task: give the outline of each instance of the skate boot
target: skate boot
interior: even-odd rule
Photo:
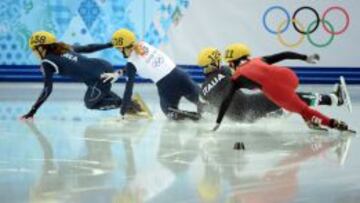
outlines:
[[[336,129],[340,131],[348,131],[349,129],[348,125],[345,122],[334,119],[331,119],[330,122],[330,127]]]
[[[352,106],[349,92],[348,92],[346,84],[344,77],[341,76],[340,79],[340,84],[335,84],[334,88],[334,92],[333,93],[337,98],[338,100],[337,105],[340,106],[345,104],[346,105],[349,112],[352,112]]]
[[[143,111],[142,107],[141,106],[137,100],[135,99],[134,98],[128,108],[127,113],[130,114],[136,114]]]
[[[140,96],[141,95],[135,94],[130,105],[129,106],[126,113],[134,118],[143,118],[152,119],[152,114],[151,112],[145,103]]]
[[[336,103],[332,105],[342,106],[344,104],[344,100],[341,87],[340,86],[337,82],[334,86],[334,92],[330,95],[332,96],[331,98],[332,100],[331,101]]]

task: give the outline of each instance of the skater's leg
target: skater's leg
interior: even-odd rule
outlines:
[[[160,105],[161,109],[166,116],[170,111],[169,112],[169,108],[178,109],[178,104],[179,106],[180,97],[177,102],[172,99],[167,98],[169,97],[164,96],[160,96]]]
[[[270,113],[281,110],[281,108],[270,100],[262,93],[258,93],[258,94],[245,95],[246,99],[244,99],[238,103],[242,103],[243,106],[247,108],[248,114],[249,114],[255,119],[256,119],[267,116]]]
[[[184,87],[183,93],[184,91],[184,97],[189,101],[195,104],[197,104],[199,103],[200,91],[200,87],[192,81],[191,80],[190,78],[189,78],[184,81]]]
[[[88,88],[85,94],[84,100],[85,104],[85,106],[89,109],[106,110],[118,108],[121,106],[122,101],[120,97],[114,93],[110,91],[111,87],[111,83],[105,83],[105,84],[100,81],[98,81],[88,84]]]
[[[324,115],[317,111],[312,109],[297,95],[296,90],[299,81],[295,73],[289,69],[285,69],[278,73],[280,77],[273,83],[269,84],[265,87],[263,87],[263,91],[266,96],[272,101],[279,106],[291,112],[294,112],[299,114],[303,117],[306,122],[316,122],[323,125],[330,127],[330,118]]]
[[[174,120],[186,120],[184,119],[198,120],[200,119],[200,115],[198,113],[194,112],[183,111],[178,109],[179,102],[181,98],[180,96],[175,96],[169,97],[166,95],[160,95],[160,105],[163,112],[169,119]]]
[[[177,109],[178,109],[179,102],[181,98],[181,96],[177,96],[168,91],[167,87],[161,86],[163,85],[158,85],[158,92],[160,100],[160,106],[163,113],[170,119],[174,120],[178,120],[176,114],[169,110],[170,108]]]
[[[339,98],[336,94],[332,93],[328,94],[323,94],[307,92],[297,92],[297,94],[303,102],[304,101],[307,105],[312,106],[325,105],[330,106],[337,105],[341,105],[339,102]]]
[[[175,110],[178,110],[178,106],[180,99],[180,97],[179,96],[177,101],[174,100],[174,98],[170,99],[163,96],[160,96],[160,105],[163,112],[169,119],[174,120],[183,120],[188,118],[188,117],[182,114],[177,111],[173,111]]]
[[[112,92],[108,92],[110,93],[107,95],[101,100],[93,106],[94,109],[105,110],[115,109],[120,108],[122,103],[122,99],[119,96]]]
[[[271,88],[267,89],[264,91],[265,93],[273,102],[287,110],[291,112],[294,112],[299,114],[303,117],[306,122],[317,122],[323,125],[331,127],[330,126],[330,118],[324,115],[317,111],[312,109],[303,101],[300,98],[293,89],[283,85],[284,86],[278,86],[275,88]]]
[[[200,100],[200,93],[201,89],[190,77],[190,76],[181,70],[178,70],[178,78],[180,85],[179,84],[180,87],[179,92],[180,90],[182,96],[184,96],[187,100],[191,102],[197,106],[197,113],[201,114],[203,111],[203,109],[206,104]]]
[[[331,128],[335,128],[342,131],[348,129],[347,125],[343,122],[332,119],[311,108],[303,101],[300,98],[296,93],[294,87],[296,87],[293,79],[297,76],[289,74],[287,78],[284,74],[282,78],[279,78],[276,83],[270,84],[263,89],[263,91],[267,97],[273,101],[276,104],[284,108],[289,111],[298,113],[302,116],[307,123],[313,123],[326,126]],[[293,81],[291,85],[287,85],[288,80]]]
[[[186,73],[185,73],[178,68],[175,68],[171,73],[157,83],[158,91],[160,99],[160,105],[163,112],[168,118],[175,120],[181,120],[186,118],[176,112],[169,110],[169,108],[178,109],[179,103],[182,96],[189,94],[192,100],[198,102],[199,100],[199,96],[200,88],[198,89],[194,88],[196,84],[195,84],[189,88],[189,84]]]

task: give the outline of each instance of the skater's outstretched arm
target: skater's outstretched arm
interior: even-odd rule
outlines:
[[[53,82],[52,78],[55,71],[54,67],[48,63],[47,62],[43,62],[42,67],[42,71],[44,75],[44,87],[41,94],[40,95],[35,103],[32,107],[30,111],[26,114],[22,116],[22,119],[31,119],[35,114],[42,104],[44,103],[51,93],[52,92]]]
[[[82,46],[78,45],[76,45],[72,46],[73,50],[74,51],[78,53],[90,53],[102,50],[109,48],[112,48],[113,46],[111,42],[104,44],[90,44]]]
[[[216,125],[214,129],[213,129],[214,131],[217,130],[221,123],[225,114],[231,103],[233,97],[237,89],[238,89],[235,83],[233,82],[232,81],[230,91],[223,101],[220,107],[218,115],[216,122]]]
[[[312,64],[316,63],[316,61],[320,60],[320,56],[317,54],[310,55],[306,55],[294,52],[288,51],[284,52],[282,52],[275,54],[267,56],[262,57],[263,61],[269,64],[272,64],[277,63],[284,60],[300,60],[305,61]]]
[[[131,98],[133,93],[133,89],[136,73],[136,69],[134,65],[132,63],[128,62],[126,65],[125,70],[124,72],[127,74],[128,78],[126,85],[125,92],[124,90],[123,103],[121,109],[121,114],[123,117],[126,113],[127,108],[131,102]]]

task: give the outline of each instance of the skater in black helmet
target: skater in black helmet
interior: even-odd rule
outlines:
[[[122,99],[111,90],[112,82],[115,82],[122,73],[119,71],[115,71],[110,63],[104,60],[95,58],[89,58],[80,54],[81,53],[89,53],[112,47],[112,43],[102,44],[95,44],[84,46],[71,46],[62,42],[58,42],[53,34],[45,31],[34,32],[29,41],[29,45],[35,55],[41,60],[41,64],[40,68],[44,77],[44,87],[41,94],[28,113],[22,116],[22,119],[32,119],[39,108],[46,100],[51,93],[53,88],[53,75],[56,74],[63,76],[68,76],[78,81],[83,82],[88,86],[84,99],[85,105],[88,109],[106,110],[111,109],[120,108],[122,104]],[[132,103],[132,111],[140,111],[139,106],[134,103]]]
[[[230,90],[232,72],[230,68],[221,65],[221,52],[215,48],[205,48],[199,53],[198,60],[198,65],[203,68],[203,71],[205,75],[205,80],[202,85],[201,97],[209,103],[211,108],[207,110],[217,112],[224,98]],[[238,90],[234,96],[234,100],[231,104],[227,116],[232,119],[243,122],[251,122],[269,115],[278,115],[282,113],[281,108],[272,102],[262,93],[247,94],[240,90]],[[306,92],[298,92],[298,94],[302,100],[311,106],[324,105],[333,105],[340,106],[344,104],[344,101],[341,86],[336,84],[336,89],[333,93],[327,94],[322,94]],[[285,60],[301,60],[310,63],[315,63],[319,60],[319,56],[315,54],[309,56],[293,52],[282,52],[277,54],[261,57],[267,64],[273,64]]]

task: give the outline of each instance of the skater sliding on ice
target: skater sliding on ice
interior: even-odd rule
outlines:
[[[89,58],[79,53],[89,53],[112,47],[112,43],[102,44],[93,44],[85,46],[71,46],[62,42],[58,42],[53,34],[44,31],[40,31],[32,34],[31,38],[29,40],[29,45],[34,54],[41,60],[40,68],[43,74],[44,80],[44,87],[41,94],[29,112],[21,117],[23,119],[32,119],[35,114],[42,104],[44,103],[51,93],[53,88],[53,75],[56,74],[63,76],[68,76],[77,81],[83,82],[86,84],[87,88],[84,99],[85,105],[88,109],[104,110],[120,108],[122,105],[122,99],[111,90],[112,82],[115,82],[122,73],[119,71],[115,71],[110,63],[104,60],[95,58]],[[133,102],[129,101],[127,105],[131,107],[131,111],[135,114],[142,111],[141,106],[135,101]]]
[[[299,97],[295,92],[298,85],[298,78],[294,72],[290,69],[282,66],[271,65],[265,62],[263,58],[258,58],[250,59],[250,49],[244,44],[232,44],[226,48],[225,55],[225,59],[229,64],[230,67],[236,71],[232,76],[230,90],[221,105],[216,122],[216,126],[214,127],[214,131],[218,129],[223,118],[232,101],[233,97],[238,89],[242,88],[253,89],[260,89],[268,99],[277,105],[291,112],[297,113],[301,115],[308,126],[313,129],[326,130],[324,127],[332,128],[341,131],[351,131],[346,123],[326,116],[317,111],[312,109],[303,101]]]
[[[210,104],[210,111],[212,106],[216,112],[220,107],[221,103],[230,90],[231,84],[231,77],[232,73],[231,69],[225,66],[221,66],[222,57],[220,51],[215,48],[205,48],[198,54],[198,64],[203,70],[205,76],[205,80],[201,87],[201,97]],[[238,89],[235,94],[232,102],[226,115],[233,120],[245,122],[251,122],[263,117],[270,115],[278,115],[282,113],[281,108],[268,99],[263,93],[247,94]],[[309,106],[324,105],[333,105],[340,106],[344,104],[343,93],[342,95],[343,90],[340,85],[336,84],[334,93],[328,94],[322,94],[306,92],[298,92],[299,97]],[[313,64],[317,62],[320,58],[317,54],[309,55],[305,55],[293,52],[283,52],[276,54],[262,57],[262,60],[268,64],[273,64],[285,60],[301,60]]]
[[[169,119],[176,120],[190,119],[195,120],[200,120],[201,106],[199,99],[200,87],[183,71],[164,53],[160,50],[143,41],[137,41],[135,34],[127,29],[120,29],[113,34],[112,41],[113,46],[121,52],[123,56],[128,60],[124,71],[128,77],[124,94],[124,100],[123,105],[121,108],[121,114],[124,115],[128,112],[127,106],[128,107],[132,93],[136,74],[137,74],[141,77],[150,79],[156,84],[160,100],[160,105],[163,112]],[[178,109],[179,103],[182,96],[197,106],[198,112],[193,112],[183,111]]]

